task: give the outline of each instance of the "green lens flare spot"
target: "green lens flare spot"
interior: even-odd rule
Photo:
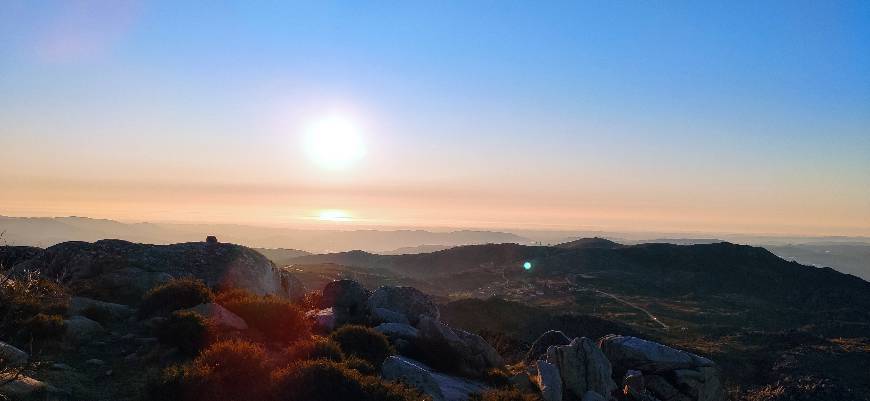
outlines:
[[[524,261],[523,268],[526,270],[531,270],[532,266],[531,262],[527,262],[529,261],[525,262]]]

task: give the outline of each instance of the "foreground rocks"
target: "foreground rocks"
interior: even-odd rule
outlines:
[[[598,394],[609,396],[616,388],[616,384],[612,377],[612,370],[610,362],[594,342],[584,337],[573,339],[569,345],[557,346],[550,346],[547,350],[547,362],[557,368],[560,373],[564,393],[575,398],[583,398],[587,392],[592,391]]]
[[[662,401],[718,401],[724,399],[724,391],[715,364],[706,358],[650,341],[628,336],[610,335],[599,339],[600,347],[609,360],[613,363],[616,373],[625,376],[626,391],[638,393],[637,376],[642,376],[643,388],[651,395]],[[636,394],[635,398],[641,398],[645,394]]]
[[[426,315],[422,315],[417,327],[419,337],[428,343],[443,344],[449,347],[459,359],[459,364],[456,368],[462,374],[470,376],[479,376],[489,368],[499,368],[504,366],[504,361],[491,345],[478,335],[461,330],[452,328]]]
[[[482,392],[489,388],[482,383],[472,380],[436,372],[425,364],[406,357],[396,356],[390,356],[384,363],[382,367],[382,376],[386,379],[400,381],[416,388],[428,395],[435,401],[463,401],[468,399],[471,394]]]
[[[26,352],[10,344],[0,341],[0,361],[2,361],[5,366],[19,366],[27,363],[29,356]]]
[[[436,304],[432,301],[430,297],[413,287],[397,287],[385,286],[379,288],[372,293],[368,300],[368,306],[369,310],[383,309],[401,314],[412,325],[416,326],[420,321],[421,317],[425,316],[437,321],[440,319],[440,313]],[[383,311],[379,314],[385,314]]]
[[[369,313],[367,303],[369,296],[369,291],[365,289],[362,285],[352,280],[337,280],[327,284],[324,288],[322,294],[321,306],[325,308],[332,308],[335,318],[336,325],[341,325],[351,323],[362,323],[367,320]]]

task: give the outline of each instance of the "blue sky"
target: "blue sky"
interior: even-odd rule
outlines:
[[[169,188],[197,184],[213,192],[253,185],[280,193],[291,188],[307,195],[280,206],[250,198],[241,203],[263,211],[262,219],[292,221],[312,210],[338,207],[377,224],[530,225],[568,224],[582,226],[805,232],[870,232],[870,2],[217,2],[8,2],[0,4],[0,143],[15,172],[6,180],[22,188],[18,197],[4,206],[10,214],[72,213],[89,205],[81,194],[99,183],[107,194],[134,181]],[[353,169],[339,174],[314,168],[296,148],[299,124],[335,110],[353,115],[364,128],[368,157]],[[118,203],[106,217],[159,219],[166,210],[183,210],[182,204]],[[39,185],[69,188],[54,199],[77,198],[82,202],[27,208],[28,198],[40,193]],[[202,220],[237,220],[231,208]],[[428,201],[428,192],[449,192],[443,204]],[[90,201],[100,203],[135,195],[114,194]],[[439,221],[444,207],[462,217]]]

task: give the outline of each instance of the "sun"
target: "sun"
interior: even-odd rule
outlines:
[[[317,120],[308,126],[304,133],[304,147],[309,158],[321,167],[332,170],[339,170],[344,169],[354,164],[364,157],[366,150],[360,130],[357,124],[348,117],[337,115],[332,115]]]
[[[350,215],[346,212],[342,210],[332,209],[322,210],[320,211],[318,219],[322,221],[341,222],[351,221],[352,219]]]

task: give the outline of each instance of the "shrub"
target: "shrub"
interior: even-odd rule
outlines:
[[[322,298],[323,296],[321,291],[313,291],[305,294],[301,302],[301,306],[306,310],[319,309],[321,308]]]
[[[176,310],[188,308],[205,303],[210,303],[214,300],[214,296],[212,292],[202,281],[191,278],[184,278],[180,279],[173,279],[166,283],[153,288],[146,293],[142,300],[139,310],[140,317],[146,317],[156,315],[166,315]]]
[[[515,389],[495,389],[487,391],[481,394],[474,394],[470,397],[469,401],[543,401],[539,395],[531,393],[524,393],[519,390],[514,388]]]
[[[193,374],[199,387],[197,393],[200,399],[215,400],[234,400],[263,399],[268,388],[269,369],[267,365],[267,357],[262,347],[253,343],[237,340],[231,340],[215,343],[202,352],[192,363]]]
[[[510,375],[509,372],[504,369],[495,368],[491,368],[486,370],[481,378],[483,381],[492,387],[501,388],[511,387]]]
[[[155,373],[151,373],[147,378],[143,391],[143,401],[154,401],[175,400],[184,401],[193,399],[192,394],[194,386],[191,385],[187,366],[175,365],[166,368]]]
[[[22,277],[10,277],[0,274],[0,338],[11,338],[17,336],[24,323],[39,314],[52,315],[64,315],[69,303],[69,298],[62,287],[57,283],[40,278],[34,274],[28,274]]]
[[[50,315],[39,313],[22,323],[21,333],[23,336],[37,340],[42,340],[57,339],[63,336],[65,328],[65,324],[62,316],[55,314]]]
[[[196,313],[188,311],[174,311],[168,319],[159,326],[156,334],[161,343],[167,345],[176,347],[183,353],[190,356],[194,356],[198,354],[203,347],[207,344],[211,330],[208,320]]]
[[[327,338],[316,336],[309,339],[296,341],[285,350],[285,357],[288,362],[294,362],[302,360],[309,360],[324,359],[339,362],[344,361],[344,356],[338,344]]]
[[[261,346],[245,341],[234,340],[214,343],[191,362],[183,365],[169,367],[148,379],[145,388],[145,399],[149,401],[166,400],[192,401],[207,400],[214,401],[263,400],[268,399],[269,385],[269,370],[266,363],[266,356]]]
[[[378,371],[373,365],[366,361],[356,357],[351,357],[346,359],[343,363],[345,367],[355,370],[360,373],[364,375],[374,375],[378,373]]]
[[[393,353],[389,343],[387,337],[381,333],[365,326],[351,325],[346,325],[331,334],[331,338],[338,343],[342,351],[349,356],[354,356],[364,360],[376,367],[380,367],[385,359]]]
[[[356,371],[334,362],[323,360],[305,361],[273,373],[273,395],[275,400],[282,401],[403,401],[420,400],[422,396],[418,392],[394,383],[386,383],[373,376],[365,376]]]
[[[259,296],[240,290],[231,290],[231,291],[219,294],[217,298],[220,304],[245,320],[249,327],[259,330],[268,340],[286,343],[291,343],[297,340],[309,337],[311,333],[311,326],[300,309],[287,300],[269,296]]]

